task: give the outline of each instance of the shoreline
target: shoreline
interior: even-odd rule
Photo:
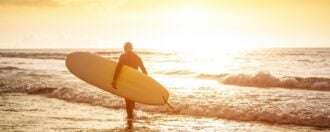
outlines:
[[[248,122],[229,120],[218,118],[195,117],[182,115],[176,115],[152,113],[145,112],[138,110],[134,110],[137,117],[133,120],[126,120],[126,116],[125,109],[112,109],[103,107],[65,101],[54,98],[50,98],[39,95],[33,95],[21,93],[1,93],[0,96],[3,101],[0,103],[0,123],[0,130],[3,131],[66,131],[111,131],[115,130],[124,131],[130,130],[153,131],[184,130],[201,130],[244,131],[315,131],[330,130],[330,128],[322,128],[302,126],[290,125],[270,124],[258,122]]]

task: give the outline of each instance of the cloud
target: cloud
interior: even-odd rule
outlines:
[[[37,6],[54,7],[61,6],[61,3],[58,2],[54,0],[0,0],[0,6],[25,6],[32,7]]]

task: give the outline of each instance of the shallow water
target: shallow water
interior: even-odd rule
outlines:
[[[1,94],[0,115],[1,131],[124,131],[128,130],[147,131],[194,131],[198,130],[203,131],[301,131],[325,131],[330,129],[322,128],[306,127],[290,125],[284,125],[268,124],[257,122],[247,122],[221,119],[219,118],[211,118],[192,116],[165,114],[144,112],[140,110],[135,111],[137,117],[132,121],[125,119],[125,109],[115,109],[85,104],[68,102],[54,98],[48,98],[41,95],[32,95],[21,93],[7,93],[5,94]]]
[[[164,131],[169,130],[215,130],[240,131],[245,130],[270,131],[328,131],[330,126],[330,76],[329,69],[330,49],[286,49],[282,50],[274,49],[268,49],[255,52],[244,52],[231,54],[223,61],[217,61],[216,56],[204,60],[200,57],[193,57],[199,54],[183,53],[137,51],[143,58],[151,76],[164,85],[169,91],[171,95],[169,100],[176,110],[171,109],[167,106],[152,106],[137,104],[136,109],[137,118],[132,123],[136,130]],[[124,130],[128,127],[125,112],[125,105],[123,99],[103,91],[80,80],[74,76],[66,69],[64,60],[66,55],[74,50],[0,50],[0,71],[1,123],[1,129],[6,131],[13,130],[78,130]],[[87,50],[101,55],[110,59],[117,59],[121,51],[109,50]],[[315,66],[319,67],[310,69]]]

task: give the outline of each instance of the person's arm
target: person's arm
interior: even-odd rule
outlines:
[[[147,75],[148,75],[147,71],[144,65],[142,60],[140,59],[142,58],[139,58],[140,62],[139,60],[139,66],[143,73]]]
[[[116,66],[113,78],[112,85],[113,88],[117,89],[116,86],[116,81],[122,68],[123,64],[123,56],[121,55],[118,62],[117,66]]]

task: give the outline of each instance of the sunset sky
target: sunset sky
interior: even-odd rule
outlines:
[[[0,48],[118,48],[122,47],[124,42],[131,41],[138,48],[179,49],[202,49],[227,48],[282,47],[330,47],[330,0],[0,0]]]

